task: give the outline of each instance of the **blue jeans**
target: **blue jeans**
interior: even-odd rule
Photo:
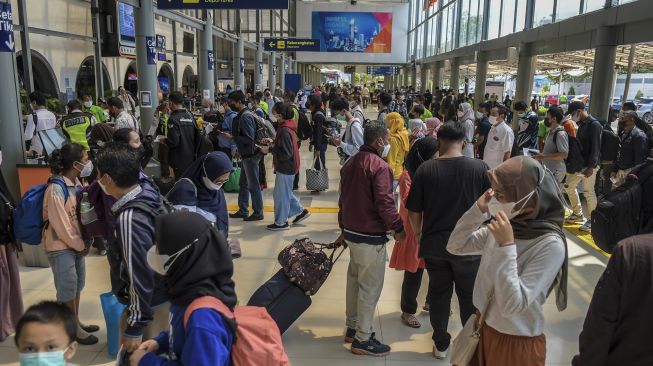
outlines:
[[[61,250],[46,253],[53,273],[57,301],[64,302],[74,300],[77,295],[81,292],[85,285],[85,258],[72,250]]]
[[[274,202],[275,224],[281,226],[286,224],[289,217],[293,217],[298,215],[303,212],[304,208],[303,207],[293,192],[292,188],[293,188],[294,175],[287,175],[277,172],[276,174],[274,192],[273,194]]]
[[[248,215],[249,199],[250,193],[252,198],[253,215],[259,216],[263,216],[263,200],[262,193],[259,181],[259,163],[263,157],[260,153],[250,158],[243,159],[239,184],[240,188],[238,198],[239,211],[246,216]]]

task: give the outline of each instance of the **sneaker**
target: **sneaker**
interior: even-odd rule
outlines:
[[[274,223],[273,224],[267,225],[267,229],[273,231],[277,231],[288,230],[289,228],[289,227],[288,223],[287,223],[283,225],[278,225]]]
[[[250,216],[243,219],[243,220],[247,222],[254,221],[260,221],[264,219],[264,216],[262,215],[252,215]]]
[[[390,346],[383,344],[379,341],[375,339],[375,333],[372,333],[370,339],[364,342],[359,341],[359,340],[355,338],[351,346],[351,352],[358,355],[366,355],[378,357],[382,357],[388,355],[391,350]]]
[[[433,353],[435,358],[439,360],[443,360],[447,359],[449,352],[450,347],[448,347],[443,351],[438,350],[436,346],[434,344],[433,349]]]
[[[579,226],[579,230],[583,232],[591,232],[591,220],[587,220],[580,228]]]
[[[348,327],[346,330],[344,341],[349,344],[353,343],[355,339],[356,331],[355,329],[351,328]]]
[[[80,322],[79,324],[80,326],[85,332],[90,333],[96,332],[100,330],[99,326],[90,324],[91,325],[85,325]]]
[[[304,209],[300,214],[295,217],[292,223],[294,225],[298,224],[307,219],[311,215],[309,211],[306,209]]]
[[[240,211],[237,212],[229,214],[229,217],[234,219],[238,219],[240,218],[244,219],[248,217],[249,216],[245,214]]]
[[[84,338],[76,337],[77,342],[82,345],[93,345],[98,343],[99,341],[97,337],[93,335],[89,335]]]
[[[586,219],[581,215],[577,215],[579,214],[572,213],[572,214],[566,217],[564,221],[567,223],[572,224],[584,221]]]

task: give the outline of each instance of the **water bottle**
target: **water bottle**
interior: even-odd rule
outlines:
[[[81,219],[81,223],[84,225],[90,224],[98,219],[95,211],[93,206],[91,206],[88,196],[88,192],[84,192],[83,195],[80,208]]]

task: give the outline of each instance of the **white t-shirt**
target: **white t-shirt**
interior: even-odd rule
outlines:
[[[39,138],[36,134],[36,132],[55,128],[57,123],[56,115],[44,108],[35,110],[37,117],[37,122],[35,127],[33,116],[31,113],[27,117],[27,124],[24,133],[24,140],[26,141],[31,140],[31,149],[37,152],[41,155],[43,154],[43,147]]]
[[[512,130],[504,121],[494,126],[492,126],[488,134],[486,146],[485,146],[483,159],[488,165],[491,170],[501,164],[503,161],[504,154],[511,151],[514,140],[514,134]]]

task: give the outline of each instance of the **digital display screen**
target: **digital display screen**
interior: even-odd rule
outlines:
[[[319,39],[321,52],[344,52],[367,53],[392,53],[392,38],[393,14],[389,12],[338,12],[312,11],[312,39]]]
[[[124,46],[128,46],[135,47],[136,44],[135,39],[135,28],[134,7],[130,5],[118,2],[118,20],[119,28],[120,44]]]
[[[170,87],[169,78],[165,76],[159,76],[158,79],[159,86],[162,92],[167,94],[168,93],[170,92]]]

